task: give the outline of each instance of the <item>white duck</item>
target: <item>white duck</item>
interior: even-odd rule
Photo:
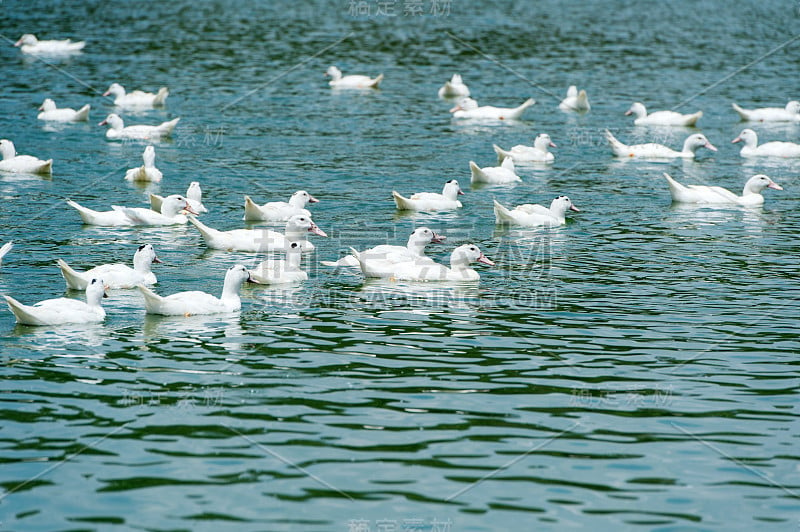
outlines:
[[[198,181],[194,181],[189,184],[185,197],[194,214],[208,213],[208,210],[202,202],[202,189]],[[157,194],[151,193],[149,195],[151,210],[157,212],[161,212],[164,197]]]
[[[259,206],[249,196],[245,195],[245,213],[243,219],[247,221],[287,221],[291,216],[299,214],[311,217],[311,213],[304,207],[309,203],[315,203],[320,201],[306,191],[302,190],[298,190],[289,198],[288,202],[269,202]]]
[[[302,248],[302,244],[298,242],[291,242],[286,249],[286,259],[268,259],[260,263],[251,272],[251,276],[254,281],[261,284],[282,284],[303,281],[308,279],[308,274],[301,269]]]
[[[579,92],[576,86],[573,85],[568,88],[566,96],[559,104],[559,109],[566,111],[586,112],[590,110],[590,105],[586,91],[582,89]]]
[[[176,118],[172,120],[164,122],[156,126],[150,125],[141,125],[125,126],[123,120],[119,115],[112,113],[107,116],[99,125],[105,125],[109,126],[106,132],[106,137],[113,140],[120,139],[156,140],[169,137],[180,119]]]
[[[419,227],[414,230],[409,237],[406,246],[382,244],[373,247],[359,253],[360,257],[366,262],[380,261],[394,263],[409,261],[418,261],[433,262],[430,258],[425,255],[425,247],[431,243],[442,243],[446,238],[427,227]],[[346,266],[351,267],[359,267],[359,261],[352,255],[348,255],[336,261],[321,261],[322,265],[334,267]]]
[[[495,263],[487,258],[475,244],[466,244],[455,248],[451,255],[449,268],[441,264],[416,261],[410,261],[387,265],[386,269],[380,270],[367,264],[356,250],[351,250],[362,267],[362,272],[368,277],[390,278],[396,280],[421,281],[472,281],[479,280],[479,275],[470,265],[474,262],[480,262],[491,266]]]
[[[104,96],[114,95],[114,105],[124,108],[147,108],[166,105],[164,104],[169,93],[167,87],[161,87],[157,93],[149,93],[137,90],[127,94],[123,86],[117,83],[112,83],[103,95]]]
[[[750,110],[742,108],[735,103],[732,104],[733,108],[739,115],[741,119],[745,121],[768,122],[800,122],[800,101],[789,101],[784,108],[771,107],[754,109]]]
[[[535,104],[535,100],[529,99],[519,106],[515,108],[502,108],[491,106],[479,106],[475,100],[467,97],[460,100],[458,104],[450,110],[454,118],[477,119],[515,120],[520,119],[525,110],[529,107]]]
[[[3,157],[0,161],[0,171],[18,173],[52,175],[52,158],[45,161],[29,155],[17,155],[14,144],[9,140],[3,138],[0,142],[0,153]]]
[[[22,53],[36,55],[63,55],[80,52],[85,46],[85,41],[73,41],[69,39],[63,40],[38,40],[33,34],[24,34],[13,46],[19,47]]]
[[[695,158],[697,149],[702,148],[706,148],[712,151],[717,151],[717,148],[712,145],[704,135],[699,133],[691,135],[685,140],[683,147],[681,151],[677,151],[663,145],[655,143],[648,143],[636,145],[626,145],[617,140],[610,131],[605,130],[605,135],[611,147],[613,154],[618,157],[663,159],[678,158],[683,158],[690,159]]]
[[[398,210],[425,211],[440,211],[453,210],[462,207],[462,203],[458,200],[458,196],[464,194],[459,185],[457,180],[453,179],[446,182],[441,193],[423,192],[414,194],[407,198],[393,190],[392,194]]]
[[[126,171],[125,180],[136,182],[152,182],[157,183],[161,181],[163,177],[162,172],[154,166],[155,156],[155,150],[152,145],[148,145],[144,150],[142,156],[144,164],[139,167],[130,169]]]
[[[494,199],[494,211],[497,224],[507,224],[525,226],[542,226],[551,227],[565,224],[566,220],[565,216],[568,209],[579,213],[579,208],[574,206],[570,199],[566,196],[560,196],[553,199],[549,208],[536,204],[524,204],[516,206],[514,209],[508,209]]]
[[[168,296],[161,296],[141,284],[138,288],[144,296],[145,310],[147,314],[153,314],[173,316],[181,316],[202,315],[238,312],[241,308],[241,300],[239,294],[242,285],[247,281],[252,281],[250,273],[244,265],[235,265],[228,269],[225,276],[222,294],[220,298],[201,291],[188,291],[176,293]]]
[[[87,121],[89,117],[89,112],[91,108],[90,104],[86,104],[77,111],[71,108],[57,108],[54,100],[47,98],[39,108],[40,113],[37,115],[37,119],[46,121],[61,122],[70,122]]]
[[[744,144],[740,152],[741,157],[762,157],[760,156],[791,158],[800,157],[800,144],[783,141],[773,141],[758,145],[758,137],[755,131],[751,129],[744,129],[731,143],[743,142]]]
[[[329,85],[334,88],[364,89],[369,88],[377,88],[384,77],[382,73],[373,79],[363,75],[351,75],[343,76],[341,71],[335,66],[330,66],[324,75],[330,77]]]
[[[180,211],[185,211],[191,214],[196,214],[182,195],[172,195],[165,198],[161,208],[161,212],[156,212],[151,209],[135,207],[112,206],[112,211],[95,211],[80,205],[72,200],[67,200],[67,204],[76,209],[84,223],[89,225],[108,226],[164,225],[186,224],[188,218]]]
[[[512,158],[505,158],[498,167],[487,167],[481,168],[473,161],[469,162],[471,173],[471,183],[483,183],[500,184],[521,181],[521,179],[515,172],[515,166]]]
[[[470,91],[459,74],[453,74],[452,78],[443,85],[438,91],[439,98],[446,98],[467,97],[470,95]]]
[[[521,145],[517,145],[508,150],[504,150],[495,144],[493,144],[493,148],[498,157],[498,163],[502,163],[504,159],[508,158],[512,159],[515,163],[536,162],[545,163],[552,163],[554,160],[554,155],[549,151],[549,147],[558,147],[552,141],[550,136],[545,133],[541,133],[535,138],[532,146]]]
[[[13,241],[9,241],[0,246],[0,267],[2,264],[3,258],[8,254],[13,247]]]
[[[299,242],[304,252],[311,252],[315,246],[307,240],[306,236],[309,232],[324,237],[328,236],[310,218],[304,215],[294,215],[287,221],[284,233],[262,228],[252,229],[239,229],[227,231],[221,231],[208,227],[192,216],[189,220],[198,229],[209,248],[231,251],[248,251],[252,252],[279,251],[286,250],[290,242]]]
[[[764,198],[761,192],[766,188],[778,190],[784,189],[764,174],[755,175],[746,182],[741,196],[721,187],[715,186],[692,185],[686,186],[676,181],[668,174],[663,173],[669,185],[672,201],[676,203],[709,204],[729,204],[747,206],[761,206],[764,202]]]
[[[639,102],[634,102],[625,114],[627,116],[633,114],[636,118],[633,120],[635,125],[674,126],[693,127],[703,115],[702,110],[692,114],[683,114],[672,111],[658,111],[648,114],[645,106]]]
[[[102,278],[107,288],[112,289],[125,289],[132,288],[138,285],[151,285],[157,282],[156,276],[151,270],[152,263],[162,263],[158,258],[152,245],[146,244],[138,247],[133,258],[133,268],[121,263],[99,265],[84,272],[79,272],[70,267],[63,259],[57,259],[57,263],[65,280],[68,289],[79,290],[84,290],[91,280],[95,278]]]
[[[31,306],[25,305],[8,295],[4,296],[11,311],[15,316],[18,324],[42,326],[83,323],[95,323],[104,321],[106,313],[101,304],[102,297],[107,297],[102,279],[94,278],[88,284],[85,290],[86,298],[85,302],[73,299],[65,298],[50,299],[39,302]]]

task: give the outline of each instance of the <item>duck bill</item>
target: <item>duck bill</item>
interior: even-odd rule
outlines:
[[[245,282],[249,284],[263,284],[253,278],[250,272],[248,272],[248,276]]]
[[[192,214],[193,215],[198,216],[198,213],[187,203],[183,209],[184,212],[188,214]]]
[[[549,146],[550,147],[556,148],[557,146],[554,142],[550,141]]]
[[[730,142],[734,143],[737,143],[742,141],[741,137],[737,137]]]
[[[490,266],[494,266],[495,264],[494,262],[485,256],[486,255],[481,254],[477,261]]]
[[[109,91],[107,91],[102,94],[103,97],[109,96],[112,93]]]
[[[325,237],[329,236],[315,224],[312,223],[311,227],[309,228],[309,232],[310,232],[319,236]]]
[[[19,39],[14,45],[14,47],[20,47],[23,43],[22,39]]]
[[[463,110],[463,107],[459,104],[449,110],[450,113],[454,113],[457,111]]]
[[[98,124],[99,126],[103,126],[108,124],[107,119],[105,119],[99,123]]]
[[[623,114],[626,116],[628,116],[634,113],[630,109],[628,110]]]
[[[465,195],[465,193],[460,189],[459,188],[457,195]]]
[[[164,261],[160,260],[157,256],[153,258],[152,263],[156,263],[163,264],[163,262]]]
[[[316,203],[320,201],[316,198],[312,196],[309,196],[309,198],[308,202],[311,203]]]
[[[578,208],[574,205],[570,205],[569,208],[569,210],[571,210],[575,212],[580,212],[580,209]]]
[[[776,190],[783,190],[783,187],[774,182],[771,182],[771,183],[767,185],[767,187]]]
[[[703,146],[706,148],[712,151],[716,152],[719,150],[709,142],[708,142]]]
[[[446,240],[445,236],[434,232],[431,241],[431,243],[442,243]]]

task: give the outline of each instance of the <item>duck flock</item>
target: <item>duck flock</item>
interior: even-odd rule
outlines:
[[[260,205],[245,195],[243,221],[285,222],[284,232],[264,228],[220,230],[205,225],[198,217],[206,212],[199,182],[192,182],[185,195],[175,194],[163,197],[150,193],[150,207],[109,206],[107,210],[99,210],[67,200],[84,224],[98,226],[163,226],[188,223],[196,227],[209,249],[280,254],[266,259],[250,270],[239,263],[227,269],[220,298],[200,291],[185,291],[162,297],[151,288],[157,281],[151,264],[160,262],[152,245],[140,245],[133,256],[133,268],[124,264],[103,264],[81,273],[59,258],[57,262],[68,289],[85,291],[85,301],[69,298],[50,299],[28,306],[5,294],[8,306],[20,324],[43,325],[102,322],[106,314],[100,303],[110,289],[139,289],[147,314],[190,315],[237,312],[241,309],[240,289],[245,282],[268,284],[300,282],[309,277],[301,268],[302,255],[315,249],[308,236],[328,236],[312,219],[308,206],[319,201],[303,189],[293,193],[287,201],[274,201]],[[445,237],[426,227],[415,228],[405,245],[382,244],[366,250],[351,249],[351,254],[321,263],[326,266],[360,271],[364,277],[411,281],[476,281],[480,277],[473,264],[495,265],[475,244],[463,244],[453,249],[448,267],[424,255],[427,244],[443,242]],[[543,132],[529,145],[517,145],[506,149],[493,144],[498,166],[482,167],[469,160],[472,183],[504,184],[520,181],[515,165],[546,165],[554,163],[553,140]],[[126,171],[125,181],[161,183],[163,176],[155,165],[156,153],[152,143],[171,135],[180,118],[155,125],[127,125],[116,112],[101,120],[109,140],[139,140],[147,144],[142,155],[143,165]],[[674,203],[755,206],[764,204],[763,189],[783,189],[765,174],[749,177],[740,195],[717,186],[683,185],[665,173],[664,177]],[[534,102],[531,98],[514,108],[479,106],[459,74],[455,74],[438,91],[439,98],[456,102],[450,111],[454,120],[489,121],[517,121]],[[508,207],[494,200],[495,223],[531,227],[552,227],[565,224],[568,211],[579,211],[568,196],[556,196],[549,206],[526,204]],[[679,149],[655,143],[626,145],[606,129],[605,136],[613,155],[620,158],[641,158],[655,160],[692,159],[700,148],[717,151],[702,133],[691,133]],[[408,196],[392,190],[392,197],[399,211],[451,211],[462,207],[459,181],[450,179],[439,192],[419,192]],[[52,175],[54,161],[18,154],[11,140],[0,140],[0,172]],[[748,127],[731,142],[742,142],[741,157],[800,158],[800,144],[774,141],[759,145],[756,133]],[[106,92],[120,112],[164,107],[170,91],[163,87],[156,93],[128,92],[119,83],[112,83]],[[634,115],[634,124],[684,128],[695,127],[704,113],[683,114],[672,111],[648,112],[643,103],[633,103],[625,115]],[[81,53],[86,43],[68,40],[43,41],[28,33],[15,44],[23,54],[44,57]],[[800,123],[800,102],[790,101],[785,107],[745,109],[733,103],[733,109],[743,121]],[[345,75],[333,65],[326,71],[331,89],[370,90],[379,88],[384,76]],[[52,99],[44,100],[37,119],[50,122],[79,122],[89,120],[90,104],[77,109],[58,108]],[[586,113],[591,109],[586,91],[570,86],[559,107],[564,112]],[[0,246],[0,263],[12,248],[12,241]]]

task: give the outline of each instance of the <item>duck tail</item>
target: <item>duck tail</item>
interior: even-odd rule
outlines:
[[[97,212],[85,207],[72,200],[66,200],[67,204],[77,210],[82,220],[86,224],[91,224],[92,216]]]
[[[692,127],[696,125],[699,120],[703,115],[703,111],[699,111],[689,116],[691,117],[686,121],[686,126]]]
[[[604,131],[604,135],[610,146],[614,155],[619,156],[624,156],[626,151],[626,145],[625,145],[615,138],[613,134],[607,129]]]
[[[5,256],[13,247],[13,241],[9,241],[4,244],[0,248],[0,262],[1,264],[2,260]]]
[[[29,308],[10,296],[4,295],[6,301],[10,310],[14,315],[18,323],[30,325],[39,325],[43,324],[40,319],[29,311]]]
[[[77,111],[73,121],[87,121],[89,118],[89,112],[91,108],[90,104],[86,104]]]
[[[164,197],[156,194],[151,193],[149,196],[151,210],[160,213]]]
[[[517,119],[521,117],[525,110],[535,104],[535,99],[529,98],[513,111],[508,118]]]
[[[742,120],[747,120],[747,112],[742,108],[735,103],[732,103],[732,105],[733,109],[737,112]]]
[[[62,259],[57,259],[57,264],[66,283],[67,289],[78,290],[85,290],[89,282],[78,272],[73,269]]]
[[[510,152],[502,149],[497,145],[493,143],[493,148],[498,158],[498,164],[502,164],[505,159],[512,157]]]
[[[374,88],[378,88],[379,84],[380,84],[384,77],[384,74],[381,73],[374,79],[370,85],[370,87]]]
[[[409,200],[401,195],[397,192],[393,190],[392,195],[395,203],[398,210],[414,210],[412,205]]]
[[[169,94],[167,87],[161,87],[153,101],[153,105],[157,106],[161,106],[165,105],[165,101]]]
[[[469,164],[471,172],[471,182],[480,182],[485,181],[485,175],[481,168],[473,161],[470,161]]]
[[[172,132],[181,118],[179,117],[167,122],[164,122],[161,126],[163,136],[169,136]]]
[[[514,220],[510,210],[501,204],[497,200],[493,200],[494,208],[494,212],[497,224],[507,224]]]
[[[211,243],[214,241],[216,234],[220,232],[216,230],[207,226],[198,220],[193,216],[188,216],[188,221],[197,228],[208,245],[211,246]]]
[[[162,304],[163,298],[150,289],[142,285],[137,285],[137,287],[144,297],[144,304],[146,313],[153,314],[158,314]]]
[[[52,168],[53,160],[49,159],[36,169],[35,173],[42,175],[52,175]]]
[[[263,214],[259,206],[247,195],[244,196],[245,202],[244,206],[245,212],[243,220],[250,221],[257,221],[264,220]]]

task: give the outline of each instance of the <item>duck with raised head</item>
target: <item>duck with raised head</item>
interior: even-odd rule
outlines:
[[[646,107],[640,102],[634,102],[631,106],[625,113],[626,116],[635,115],[634,124],[644,126],[665,126],[694,127],[703,114],[702,110],[692,114],[683,114],[673,111],[665,110],[648,113]]]
[[[423,211],[442,211],[458,209],[462,207],[462,203],[458,200],[458,196],[464,194],[459,185],[458,180],[452,179],[446,182],[441,193],[427,192],[415,193],[409,197],[405,197],[393,190],[392,195],[398,210]]]
[[[152,245],[146,244],[138,246],[133,258],[133,268],[125,264],[117,263],[100,265],[83,272],[76,271],[72,268],[62,259],[57,259],[57,263],[65,280],[68,289],[83,290],[93,278],[102,278],[107,288],[112,289],[128,289],[140,284],[145,285],[151,285],[157,282],[156,276],[151,269],[152,264],[162,262],[157,256]]]
[[[605,136],[609,144],[614,155],[618,157],[631,158],[670,159],[676,158],[693,159],[696,155],[696,151],[700,148],[705,148],[716,152],[717,148],[713,146],[703,134],[698,133],[690,135],[685,141],[681,151],[677,151],[664,145],[656,143],[649,143],[634,145],[626,145],[616,139],[610,131],[605,130]]]
[[[800,144],[786,141],[773,141],[758,145],[758,136],[754,130],[748,128],[743,130],[731,143],[741,142],[744,144],[740,151],[741,157],[770,157],[793,158],[800,157]]]
[[[245,209],[244,220],[249,221],[286,221],[292,216],[298,214],[311,217],[311,213],[305,208],[308,203],[315,203],[320,201],[305,190],[298,190],[292,194],[287,202],[278,201],[272,202],[268,202],[262,205],[258,205],[252,200],[250,196],[245,195]]]
[[[39,108],[39,113],[36,118],[43,121],[60,122],[74,122],[87,121],[89,117],[89,112],[91,108],[89,103],[77,110],[70,108],[57,108],[54,100],[47,98]]]
[[[733,102],[732,107],[743,121],[766,122],[800,122],[800,101],[793,100],[788,102],[784,108],[774,107],[751,109],[745,109]]]
[[[59,40],[39,40],[34,34],[25,34],[13,45],[19,47],[22,53],[33,55],[66,55],[80,52],[86,45],[85,41],[72,41],[71,39]]]
[[[3,138],[0,142],[0,155],[2,155],[2,160],[0,160],[0,171],[12,173],[16,173],[46,175],[52,175],[52,159],[42,160],[32,156],[26,155],[17,155],[15,147],[12,141]]]
[[[391,264],[387,263],[381,268],[364,260],[362,254],[353,249],[351,251],[360,264],[365,277],[388,278],[396,280],[419,281],[474,281],[479,280],[480,276],[470,265],[476,261],[493,267],[494,262],[487,258],[475,244],[466,244],[456,248],[451,254],[450,261],[450,267],[433,262],[409,261]]]
[[[102,121],[97,125],[104,126],[108,126],[106,133],[106,138],[113,140],[126,139],[139,140],[158,140],[169,137],[180,120],[179,118],[164,122],[158,125],[139,125],[125,126],[123,119],[116,113],[110,114]]]
[[[309,233],[324,237],[328,236],[309,217],[302,215],[294,215],[287,222],[283,233],[269,229],[262,228],[250,229],[238,229],[226,231],[222,231],[209,227],[192,216],[189,221],[199,230],[208,248],[232,251],[247,251],[252,252],[281,251],[286,250],[290,242],[298,242],[304,252],[313,251],[314,245],[306,239]]]
[[[460,100],[457,105],[450,109],[453,118],[460,119],[479,119],[502,120],[517,120],[521,118],[525,110],[535,104],[535,100],[530,98],[515,108],[503,108],[491,106],[479,106],[476,100],[468,97]]]
[[[532,227],[539,226],[552,227],[566,224],[566,212],[569,210],[577,212],[581,212],[567,196],[559,196],[551,201],[550,208],[537,204],[521,204],[510,210],[494,199],[494,211],[497,224],[506,224]]]
[[[748,179],[745,185],[741,196],[719,186],[693,185],[684,185],[678,182],[665,172],[664,176],[668,183],[673,203],[703,204],[721,204],[751,206],[759,206],[764,204],[764,198],[761,192],[767,188],[778,190],[784,189],[767,176],[762,174],[755,175]]]
[[[241,308],[240,289],[245,282],[253,282],[250,273],[245,266],[238,264],[228,269],[225,276],[221,297],[216,297],[203,291],[186,291],[164,296],[159,295],[143,285],[137,287],[144,297],[144,303],[146,314],[152,314],[174,316],[187,316],[238,312]]]
[[[326,71],[325,76],[330,77],[329,86],[333,88],[342,89],[377,89],[383,78],[383,74],[379,74],[375,79],[364,75],[351,75],[343,76],[342,71],[335,66],[330,66]]]
[[[161,106],[165,105],[166,99],[169,94],[167,87],[161,87],[157,93],[150,93],[139,90],[127,93],[124,87],[118,83],[112,83],[102,96],[114,96],[114,104],[119,107],[126,108],[148,108]]]
[[[516,145],[508,150],[504,150],[494,143],[493,148],[498,157],[498,163],[502,163],[506,158],[510,158],[516,163],[526,163],[530,162],[541,163],[550,163],[554,162],[554,154],[548,150],[551,147],[557,147],[549,135],[545,133],[540,133],[534,140],[532,146],[520,145]]]
[[[41,301],[33,305],[24,305],[9,295],[4,295],[9,308],[16,318],[17,323],[27,325],[41,326],[70,324],[95,323],[104,321],[106,313],[101,304],[102,299],[107,296],[103,279],[93,278],[88,283],[85,289],[86,302],[68,298],[58,298]]]

